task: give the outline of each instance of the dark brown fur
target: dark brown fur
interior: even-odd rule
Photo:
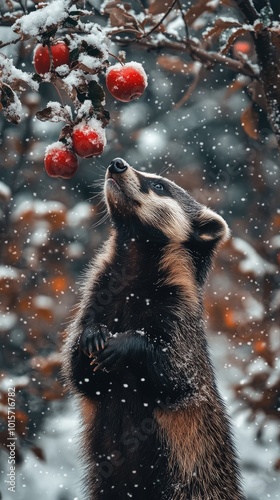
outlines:
[[[204,330],[203,317],[203,287],[215,250],[228,236],[227,226],[221,217],[192,199],[189,194],[168,180],[135,171],[120,158],[111,163],[106,176],[105,195],[113,226],[110,238],[88,270],[82,290],[82,296],[78,311],[69,329],[69,334],[65,347],[65,376],[68,384],[79,398],[84,426],[84,452],[87,465],[85,484],[86,498],[93,500],[123,500],[129,497],[138,500],[241,500],[245,498],[240,487],[239,472],[225,408],[217,390]]]

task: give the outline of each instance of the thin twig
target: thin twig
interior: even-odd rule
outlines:
[[[181,0],[177,0],[177,3],[179,7],[180,13],[181,11],[181,16],[184,23],[186,36],[186,39],[188,42],[189,38],[189,31],[187,23],[185,17],[182,5]]]
[[[0,49],[1,49],[11,44],[15,44],[19,42],[20,40],[21,42],[21,37],[19,37],[15,39],[5,43],[3,43],[0,45]]]
[[[151,30],[143,35],[142,36],[141,38],[145,38],[149,36],[162,24],[165,19],[169,14],[175,5],[177,1],[178,0],[173,0],[172,4],[169,7],[158,23],[151,28]]]
[[[195,76],[194,80],[192,82],[187,91],[183,96],[174,106],[175,109],[177,109],[187,102],[196,88],[199,82],[202,78],[204,74],[205,70],[205,67],[202,66],[199,70]]]

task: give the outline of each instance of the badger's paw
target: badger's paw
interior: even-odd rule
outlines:
[[[109,336],[109,332],[107,326],[100,324],[96,324],[98,325],[86,326],[81,335],[80,340],[80,348],[87,356],[91,357],[105,348],[106,342]]]
[[[94,357],[92,363],[94,366],[94,372],[101,370],[107,372],[118,370],[124,367],[126,364],[127,359],[125,345],[123,339],[119,337],[111,337],[106,344],[104,350],[94,353]]]

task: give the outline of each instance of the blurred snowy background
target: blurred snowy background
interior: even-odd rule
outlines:
[[[258,116],[258,132],[254,133],[254,114],[243,113],[252,106],[251,93],[231,69],[216,67],[204,70],[196,87],[184,104],[178,105],[194,81],[198,66],[185,53],[149,52],[128,45],[125,49],[127,59],[142,62],[148,75],[148,88],[140,100],[126,104],[119,103],[106,93],[106,108],[110,111],[111,120],[107,130],[107,146],[101,158],[82,160],[76,176],[68,181],[49,178],[42,167],[45,147],[57,140],[62,125],[40,121],[33,116],[51,100],[57,100],[56,90],[51,84],[43,83],[38,93],[27,91],[21,95],[24,117],[19,125],[13,125],[0,116],[1,160],[0,175],[0,299],[1,305],[0,336],[1,340],[0,423],[1,494],[3,499],[32,500],[82,500],[80,484],[81,472],[77,458],[79,448],[77,437],[80,425],[73,401],[65,392],[60,377],[61,358],[59,354],[65,327],[77,298],[79,275],[108,233],[108,222],[99,223],[104,211],[101,193],[105,169],[114,157],[120,156],[138,169],[165,175],[190,191],[194,197],[222,214],[232,230],[232,239],[220,253],[206,289],[206,305],[209,340],[220,387],[232,417],[248,500],[280,499],[280,281],[279,277],[280,257],[279,152],[265,115],[255,102],[253,107]],[[7,443],[7,388],[15,387],[17,447],[16,495],[9,492],[7,482],[8,456],[5,447]],[[31,40],[2,48],[1,52],[13,59],[15,67],[33,73],[32,56],[34,44]],[[11,35],[10,27],[2,24],[0,38],[6,43]],[[207,15],[198,17],[194,32],[207,24]],[[279,18],[279,4],[273,1],[275,23]],[[234,12],[230,2],[222,2],[229,16]],[[175,17],[170,30],[183,29]],[[2,10],[7,10],[7,2],[1,2]],[[186,8],[197,2],[183,2]],[[95,22],[103,22],[97,13]],[[90,2],[98,8],[100,2]],[[118,51],[113,44],[111,51]]]

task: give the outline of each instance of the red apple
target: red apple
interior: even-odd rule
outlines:
[[[134,62],[123,64],[116,64],[108,69],[106,77],[106,85],[111,94],[117,99],[124,102],[128,102],[140,97],[143,93],[147,85],[147,76],[141,64]]]
[[[44,74],[48,72],[49,72],[51,64],[50,55],[48,46],[44,46],[41,44],[39,44],[35,47],[33,61],[35,69],[35,71],[39,74]]]
[[[76,125],[73,129],[72,137],[73,145],[73,149],[75,153],[84,158],[88,158],[102,154],[106,143],[106,139],[104,129],[102,129],[100,123],[95,120],[88,123],[83,123]]]
[[[58,177],[66,179],[73,177],[76,172],[78,168],[78,160],[76,154],[70,149],[66,147],[63,143],[58,141],[47,148],[44,159],[44,163],[45,169],[48,175],[52,177]]]
[[[65,42],[63,41],[59,41],[53,45],[51,45],[50,49],[51,51],[53,64],[54,68],[58,68],[57,67],[65,64],[69,65],[70,61],[70,56],[69,49]]]

